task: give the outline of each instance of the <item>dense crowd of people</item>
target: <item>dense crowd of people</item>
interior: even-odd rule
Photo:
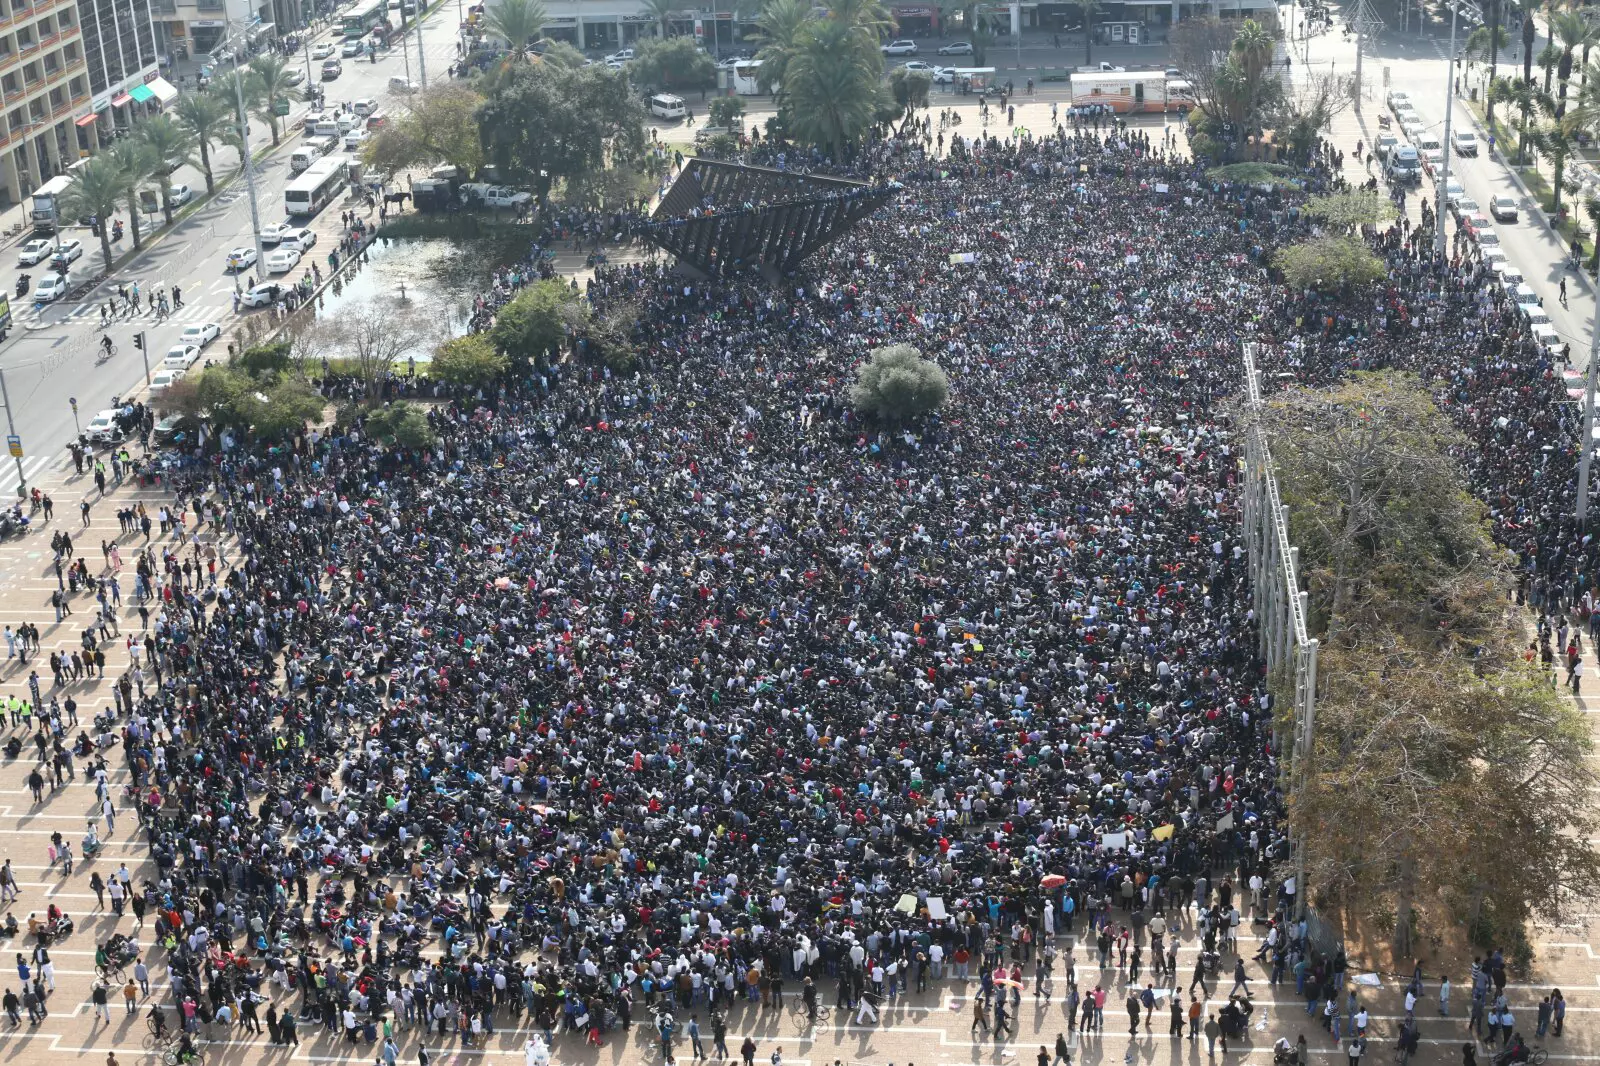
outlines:
[[[485,399],[444,402],[429,414],[439,443],[424,456],[379,449],[357,433],[307,432],[286,448],[234,451],[178,475],[162,535],[133,552],[150,621],[112,659],[121,755],[155,872],[121,888],[171,966],[173,1025],[258,1024],[259,1001],[277,1043],[308,1023],[378,1043],[398,1024],[478,1043],[513,1019],[597,1043],[643,1010],[702,1008],[719,1044],[736,1007],[833,1000],[869,1022],[888,998],[970,978],[1000,1033],[1023,966],[1090,1019],[1118,967],[1137,1028],[1142,962],[1164,989],[1203,988],[1243,924],[1278,919],[1263,964],[1342,989],[1343,958],[1317,957],[1292,912],[1268,694],[1257,655],[1239,514],[1237,452],[1218,402],[1239,388],[1241,341],[1259,340],[1271,368],[1315,383],[1360,366],[1424,370],[1477,446],[1469,463],[1540,604],[1576,603],[1595,548],[1560,518],[1572,473],[1556,405],[1561,376],[1523,343],[1511,306],[1475,262],[1432,263],[1400,227],[1377,240],[1394,270],[1381,295],[1304,296],[1274,284],[1265,256],[1307,230],[1295,192],[1228,186],[1139,133],[1066,131],[1038,140],[967,142],[934,159],[919,138],[883,144],[857,167],[904,186],[879,214],[819,256],[806,277],[775,289],[754,276],[695,283],[653,264],[603,268],[587,289],[598,308],[622,300],[642,308],[639,375],[560,361]],[[952,396],[940,414],[908,426],[866,422],[849,408],[847,383],[870,349],[912,343],[949,373]],[[473,325],[549,266],[538,255],[498,276]],[[1177,1031],[1215,1023],[1179,991],[1169,1001]],[[1319,155],[1303,174],[1310,192],[1336,184],[1330,158]],[[1057,959],[1066,933],[1088,937],[1089,950]]]

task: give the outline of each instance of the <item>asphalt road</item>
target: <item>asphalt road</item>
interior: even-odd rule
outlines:
[[[116,395],[121,396],[144,384],[144,367],[133,341],[133,333],[145,331],[153,368],[190,323],[216,322],[225,336],[213,344],[216,358],[226,352],[226,338],[238,321],[232,310],[234,279],[223,267],[228,249],[253,243],[249,198],[242,176],[173,229],[147,244],[146,250],[86,298],[36,308],[30,299],[14,297],[17,274],[27,272],[37,280],[45,271],[16,264],[20,241],[0,251],[0,290],[12,294],[14,326],[0,350],[0,362],[16,431],[24,446],[23,472],[27,476],[71,462],[63,449],[78,433],[70,400],[77,399],[77,420],[85,424]],[[147,290],[159,285],[179,287],[185,305],[159,324],[148,314],[113,322],[108,330],[118,353],[103,365],[95,366],[101,329],[100,307],[116,282],[135,283]],[[372,63],[345,59],[341,77],[324,83],[328,105],[369,96],[388,102],[388,79],[407,70],[397,48]],[[284,220],[283,190],[290,177],[287,158],[303,136],[297,130],[284,132],[281,145],[256,167],[257,201],[262,224]],[[429,83],[443,79],[456,54],[457,17],[454,5],[445,5],[424,21],[424,44]],[[62,235],[83,240],[87,254],[73,265],[74,276],[90,276],[103,266],[97,237],[74,226]],[[7,497],[16,484],[15,462],[0,451]],[[253,148],[271,143],[265,124],[253,122],[250,134]],[[220,179],[233,171],[237,155],[227,151],[213,169]],[[185,169],[173,179],[203,191],[203,174]],[[415,34],[411,36],[410,77],[418,81]],[[288,121],[304,116],[308,105],[296,102]],[[317,220],[337,219],[338,200]],[[335,30],[325,32],[306,46],[338,37]],[[328,249],[323,241],[311,254],[324,257]]]

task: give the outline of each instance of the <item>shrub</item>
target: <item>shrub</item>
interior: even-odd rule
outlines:
[[[924,358],[917,349],[909,345],[899,344],[873,350],[858,372],[857,380],[850,390],[850,400],[857,410],[891,421],[902,421],[936,410],[944,404],[948,395],[948,380],[943,370],[935,363]]]

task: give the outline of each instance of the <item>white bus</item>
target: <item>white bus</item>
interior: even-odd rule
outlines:
[[[747,96],[762,95],[765,91],[759,82],[759,73],[762,63],[758,60],[740,60],[733,65],[732,86],[736,95]],[[772,86],[773,91],[778,86]]]
[[[285,212],[291,217],[313,217],[345,189],[348,179],[349,156],[343,155],[331,155],[312,163],[304,172],[289,183],[285,192]]]

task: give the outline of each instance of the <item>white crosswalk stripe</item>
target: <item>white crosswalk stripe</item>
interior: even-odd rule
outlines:
[[[211,321],[219,322],[232,311],[231,299],[223,303],[186,304],[167,315],[164,321],[183,323]],[[92,318],[98,322],[101,302],[88,302],[75,307],[63,318],[56,318],[52,321],[74,320]],[[155,324],[156,317],[145,312],[132,317],[122,316],[112,320],[112,325]],[[16,321],[25,324],[42,320],[40,313],[30,306],[15,313]]]

